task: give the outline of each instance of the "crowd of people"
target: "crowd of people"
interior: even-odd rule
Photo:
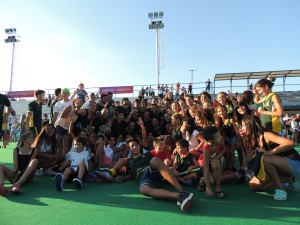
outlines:
[[[138,98],[132,102],[127,98],[123,98],[121,102],[113,100],[113,93],[101,93],[99,101],[94,93],[87,94],[81,82],[74,94],[67,88],[57,88],[54,93],[55,97],[49,102],[50,118],[43,118],[41,103],[45,100],[45,93],[42,89],[35,92],[35,100],[28,105],[28,111],[22,122],[24,128],[20,129],[20,141],[14,150],[13,169],[0,165],[0,195],[5,196],[9,190],[4,185],[4,177],[12,183],[11,192],[21,193],[23,184],[33,179],[34,175],[55,174],[54,180],[57,191],[63,191],[66,183],[71,182],[78,189],[83,188],[83,181],[96,183],[109,182],[123,182],[133,178],[137,179],[140,193],[158,199],[174,199],[183,211],[187,211],[191,207],[194,194],[186,191],[185,186],[196,186],[196,190],[203,192],[210,197],[214,196],[221,200],[227,197],[222,190],[221,183],[233,181],[240,183],[249,182],[249,186],[252,191],[263,191],[271,187],[275,189],[274,200],[287,200],[287,190],[299,192],[300,166],[300,155],[294,148],[297,143],[299,124],[299,115],[290,117],[286,115],[281,122],[283,110],[279,95],[272,91],[274,78],[260,79],[251,90],[246,90],[240,96],[220,91],[214,101],[209,93],[211,82],[207,83],[207,90],[197,95],[193,94],[191,85],[186,92],[179,93],[180,85],[178,81],[174,95],[172,87],[161,85],[156,96],[150,89],[142,89]],[[7,122],[12,109],[9,101],[6,96],[0,95],[1,115],[0,122]],[[162,182],[169,182],[174,188],[174,192],[161,187]],[[6,114],[2,114],[5,105],[8,109]],[[151,95],[151,101],[147,96]]]

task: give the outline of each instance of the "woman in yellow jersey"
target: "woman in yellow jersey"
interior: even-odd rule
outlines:
[[[261,105],[258,108],[258,113],[260,114],[260,118],[262,125],[265,129],[267,131],[272,131],[276,133],[280,133],[282,130],[282,126],[280,120],[280,118],[283,112],[283,109],[281,101],[277,93],[271,91],[274,84],[275,78],[271,77],[267,79],[262,79],[257,82],[256,85],[254,92],[255,95],[254,100],[257,105]],[[259,94],[264,95],[262,96],[264,97],[260,98]]]

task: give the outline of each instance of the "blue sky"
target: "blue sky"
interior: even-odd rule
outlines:
[[[21,37],[21,42],[17,45],[14,71],[13,90],[53,89],[57,87],[75,87],[82,81],[86,87],[145,85],[157,83],[156,66],[155,30],[148,30],[149,19],[148,12],[159,11],[165,11],[163,20],[165,27],[160,34],[162,57],[161,61],[162,65],[160,79],[161,83],[190,83],[191,75],[190,69],[195,69],[193,82],[204,82],[208,79],[213,80],[215,73],[244,72],[299,69],[300,35],[299,25],[300,17],[300,1],[294,0],[279,1],[275,0],[253,0],[249,1],[237,0],[185,0],[162,1],[140,0],[88,0],[84,1],[58,0],[45,1],[33,0],[28,1],[6,0],[0,0],[0,92],[9,90],[12,48],[11,44],[3,43],[6,36],[4,28],[16,28]],[[300,83],[298,77],[285,82],[289,84]],[[234,85],[246,85],[246,81],[236,81]],[[195,84],[200,93],[202,84]],[[229,85],[229,82],[220,83],[216,85]],[[291,89],[300,89],[295,85]],[[275,82],[281,84],[282,80]]]

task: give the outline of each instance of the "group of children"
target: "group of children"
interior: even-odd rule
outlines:
[[[259,119],[260,114],[268,115],[272,121],[273,112],[261,109],[257,106],[258,110],[254,109],[253,102],[258,92],[253,93],[248,91],[244,92],[240,99],[230,98],[224,91],[217,94],[216,101],[212,101],[210,96],[207,92],[201,93],[196,99],[189,95],[182,96],[176,101],[169,99],[153,99],[151,104],[146,105],[141,101],[135,101],[132,106],[127,100],[122,101],[122,106],[114,107],[112,99],[101,98],[101,113],[96,111],[96,104],[92,99],[86,109],[82,107],[85,94],[80,92],[83,96],[79,96],[71,103],[68,98],[70,94],[69,89],[63,89],[64,100],[55,104],[61,105],[67,102],[66,107],[56,111],[62,116],[56,120],[56,126],[47,123],[34,141],[34,135],[29,131],[23,134],[20,145],[14,150],[14,169],[10,170],[1,164],[0,169],[0,195],[6,195],[9,191],[4,185],[4,177],[13,183],[12,192],[20,193],[22,184],[31,180],[39,167],[55,172],[54,182],[57,190],[62,192],[66,182],[72,182],[78,190],[83,187],[83,181],[92,182],[123,182],[133,178],[138,180],[140,193],[158,199],[174,199],[183,211],[188,211],[192,204],[193,194],[184,190],[183,186],[197,186],[198,191],[205,192],[208,197],[214,196],[223,200],[226,196],[221,187],[222,182],[235,180],[241,183],[245,182],[247,176],[250,181],[250,186],[260,190],[271,184],[272,179],[260,180],[255,180],[257,175],[246,163],[256,156],[255,148],[267,146],[254,144],[262,141],[264,131],[258,133],[258,127],[251,133],[254,125],[248,125],[249,116],[254,121]],[[291,178],[290,182],[295,190],[299,190],[299,173],[300,163],[297,155],[294,150],[293,172],[283,168]],[[279,153],[293,149],[293,143],[271,135],[266,137],[268,144],[277,143],[274,152],[280,149]],[[285,200],[286,196],[278,183],[275,175],[270,172],[272,167],[268,167],[269,157],[265,156],[266,164],[263,172],[277,182],[274,200]],[[257,84],[257,90],[265,95],[269,95],[268,88],[273,87],[267,80]],[[164,180],[169,182],[177,191],[169,191],[160,186]],[[237,150],[240,169],[236,168],[235,150]],[[257,104],[265,104],[264,100],[256,99]],[[280,156],[272,157],[276,161],[282,161]],[[111,129],[102,130],[103,125]],[[264,123],[270,119],[266,117]],[[273,147],[266,147],[269,151]],[[276,109],[280,111],[278,104]],[[212,185],[215,185],[214,191]]]

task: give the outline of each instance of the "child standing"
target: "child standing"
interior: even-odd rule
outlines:
[[[87,143],[86,139],[81,137],[78,137],[73,140],[75,151],[71,151],[69,154],[68,161],[64,162],[70,166],[66,168],[63,174],[60,173],[56,174],[55,178],[55,182],[57,190],[60,191],[63,189],[64,182],[68,180],[73,180],[73,184],[79,189],[82,188],[82,178],[83,180],[85,174],[90,170],[91,166],[91,162],[89,153],[90,152],[85,150],[87,145]]]
[[[34,135],[32,131],[28,131],[23,134],[20,143],[20,145],[14,149],[13,156],[14,169],[11,170],[3,165],[0,165],[0,195],[4,196],[8,193],[8,189],[4,187],[4,178],[8,179],[13,185],[11,191],[14,193],[18,194],[22,192],[21,185],[26,182],[30,182],[33,178],[38,165],[38,160],[36,159],[37,155],[37,149],[33,149],[31,146],[34,140]]]
[[[225,105],[220,105],[217,107],[217,111],[218,115],[221,119],[220,130],[225,141],[225,145],[227,150],[224,156],[225,156],[226,162],[226,170],[231,169],[229,170],[236,171],[235,164],[236,160],[235,156],[236,142],[235,124],[233,118],[229,116],[228,117],[227,109]]]
[[[210,197],[214,195],[212,189],[211,184],[215,183],[216,187],[215,188],[215,192],[218,199],[224,199],[226,195],[222,192],[220,184],[220,180],[222,169],[222,159],[225,152],[225,148],[223,140],[219,133],[218,127],[213,126],[209,126],[202,129],[202,134],[206,142],[203,147],[203,155],[201,155],[198,161],[200,166],[204,166],[204,179],[200,179],[199,186],[200,189],[206,185],[206,194]]]
[[[189,150],[189,144],[187,140],[183,139],[182,139],[176,142],[176,148],[178,153],[173,164],[173,171],[175,176],[181,184],[182,183],[191,186],[193,185],[197,178],[197,174],[196,173],[192,173],[192,170],[198,167],[199,167],[197,161],[194,156],[193,154],[189,153],[188,148]],[[188,171],[189,174],[185,176],[181,177],[180,178],[180,173],[187,171]]]

